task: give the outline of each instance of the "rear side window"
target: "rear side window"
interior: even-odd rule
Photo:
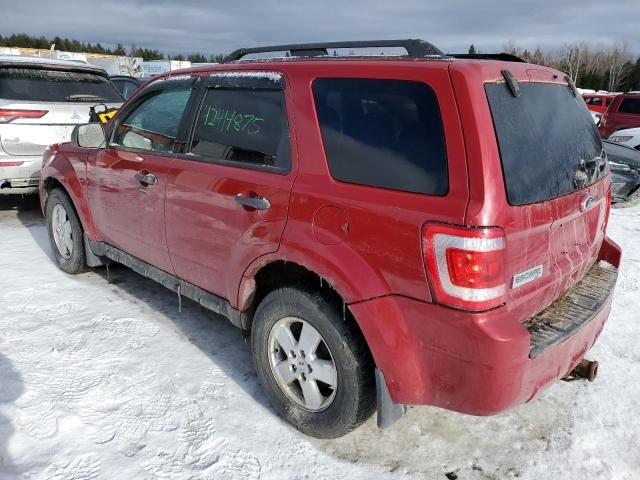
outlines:
[[[619,109],[619,113],[636,114],[640,114],[640,98],[624,98],[621,103]]]
[[[341,181],[396,190],[433,195],[445,195],[448,190],[447,161],[442,121],[435,93],[429,86],[421,82],[395,80],[326,78],[314,80],[313,92],[328,164],[332,177]]]
[[[54,70],[23,68],[5,68],[0,68],[0,98],[4,99],[13,100],[43,102],[87,102],[94,103],[98,102],[117,103],[122,102],[122,98],[117,90],[106,77],[91,73]]]
[[[207,91],[197,118],[190,151],[205,160],[233,162],[241,166],[259,167],[282,171],[289,171],[291,162],[289,133],[284,102],[283,90],[214,88]]]
[[[593,183],[607,173],[600,158],[602,154],[602,144],[591,115],[580,98],[576,98],[567,85],[523,82],[520,86],[520,96],[514,97],[504,83],[490,83],[485,86],[499,146],[507,195],[510,205],[521,205],[540,202],[570,193]],[[593,159],[597,168],[585,168]]]

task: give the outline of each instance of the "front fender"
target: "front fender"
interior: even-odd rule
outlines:
[[[51,182],[58,183],[63,187],[71,199],[85,232],[91,240],[99,240],[89,207],[86,189],[87,182],[86,171],[86,161],[88,153],[84,151],[77,151],[69,144],[53,145],[45,152],[39,187],[41,207],[45,213],[47,189]]]

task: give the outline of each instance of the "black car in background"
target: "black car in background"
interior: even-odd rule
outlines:
[[[627,202],[640,196],[640,151],[627,146],[622,145],[609,141],[603,140],[604,148],[608,158],[611,170],[612,194],[612,202],[619,203]]]
[[[144,82],[143,80],[133,77],[116,75],[109,78],[119,91],[125,100],[129,98]]]

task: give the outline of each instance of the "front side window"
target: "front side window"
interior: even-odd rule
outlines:
[[[206,161],[226,161],[235,163],[284,171],[288,171],[290,167],[290,140],[284,101],[283,90],[218,88],[208,89],[197,117],[190,152]]]
[[[313,92],[327,160],[332,177],[343,182],[432,195],[445,195],[448,190],[447,158],[442,120],[435,92],[425,83],[414,81],[367,79],[325,78],[313,81]]]
[[[116,128],[113,138],[112,144],[118,146],[134,149],[167,153],[172,152],[181,119],[191,93],[190,88],[159,91],[144,99]]]

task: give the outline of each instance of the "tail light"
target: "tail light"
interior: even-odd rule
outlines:
[[[0,109],[0,123],[9,123],[17,119],[22,119],[27,118],[31,119],[36,118],[41,118],[49,112],[46,110],[36,110],[14,109]]]
[[[505,238],[503,230],[499,228],[475,228],[455,227],[437,224],[427,224],[423,230],[423,246],[427,270],[433,288],[436,301],[452,307],[467,310],[486,310],[503,304],[506,300],[507,287],[505,277]]]
[[[607,228],[610,215],[612,200],[612,195],[611,186],[610,186],[607,193],[606,197],[605,206],[604,219],[602,228],[604,233],[606,233]]]

